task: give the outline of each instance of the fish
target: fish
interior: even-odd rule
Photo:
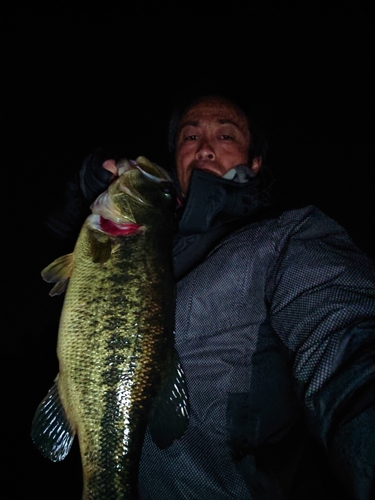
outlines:
[[[32,424],[31,439],[45,457],[55,462],[63,460],[69,452],[76,434],[78,438],[82,467],[84,500],[138,499],[138,473],[142,447],[147,425],[155,444],[164,449],[183,436],[189,424],[189,402],[186,378],[174,344],[175,288],[172,261],[172,246],[176,200],[172,182],[166,171],[141,155],[135,161],[123,159],[118,164],[119,175],[91,206],[91,213],[84,223],[72,253],[58,258],[42,271],[43,280],[55,284],[50,292],[51,296],[66,292],[60,319],[57,346],[59,372],[52,387],[37,408]]]

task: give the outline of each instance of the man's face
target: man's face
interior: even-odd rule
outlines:
[[[194,169],[205,170],[222,177],[228,170],[239,164],[247,164],[250,144],[250,134],[246,117],[238,108],[228,101],[215,97],[203,99],[188,110],[181,120],[176,149],[176,163],[177,173],[181,188],[184,195],[188,192],[191,176]]]

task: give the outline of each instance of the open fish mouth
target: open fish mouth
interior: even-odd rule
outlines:
[[[139,171],[147,178],[151,181],[156,182],[171,181],[171,179],[167,172],[159,166],[153,163],[143,156],[139,156],[136,160],[129,160],[125,158],[122,159],[117,162],[118,176],[120,176],[127,172],[131,170],[137,169]]]
[[[139,156],[136,160],[130,160],[123,158],[117,162],[118,177],[111,186],[94,201],[90,208],[94,215],[98,215],[117,224],[121,224],[135,221],[130,214],[130,209],[128,217],[124,216],[116,204],[115,200],[116,196],[116,190],[125,194],[128,199],[139,205],[149,205],[149,203],[138,191],[137,186],[137,182],[134,175],[132,175],[132,171],[137,171],[141,173],[144,178],[151,183],[158,184],[164,182],[172,182],[170,177],[166,171],[143,156]]]
[[[156,183],[170,181],[168,174],[160,167],[151,162],[147,158],[140,156],[135,160],[122,159],[117,163],[118,171],[118,176],[120,177],[128,172],[132,170],[138,170],[149,182]],[[119,189],[125,193],[135,201],[142,204],[148,204],[139,194],[131,179],[129,179],[129,185],[122,183],[119,184]]]

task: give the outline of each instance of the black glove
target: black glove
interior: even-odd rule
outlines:
[[[79,186],[84,197],[90,204],[103,192],[107,189],[111,179],[112,173],[102,167],[104,162],[110,159],[115,159],[114,155],[107,150],[99,148],[85,159],[79,173]]]
[[[103,168],[102,163],[109,159],[117,159],[113,152],[100,148],[95,151],[84,160],[81,169],[75,172],[73,179],[67,183],[63,199],[47,217],[44,222],[51,232],[57,239],[69,242],[74,242],[81,227],[85,219],[90,213],[89,207],[94,200],[103,192],[107,189],[111,179],[112,173]]]

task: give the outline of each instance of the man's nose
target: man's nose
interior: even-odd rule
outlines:
[[[196,160],[203,159],[215,160],[215,153],[213,149],[210,144],[206,141],[202,141],[202,142],[199,146],[196,152]]]

